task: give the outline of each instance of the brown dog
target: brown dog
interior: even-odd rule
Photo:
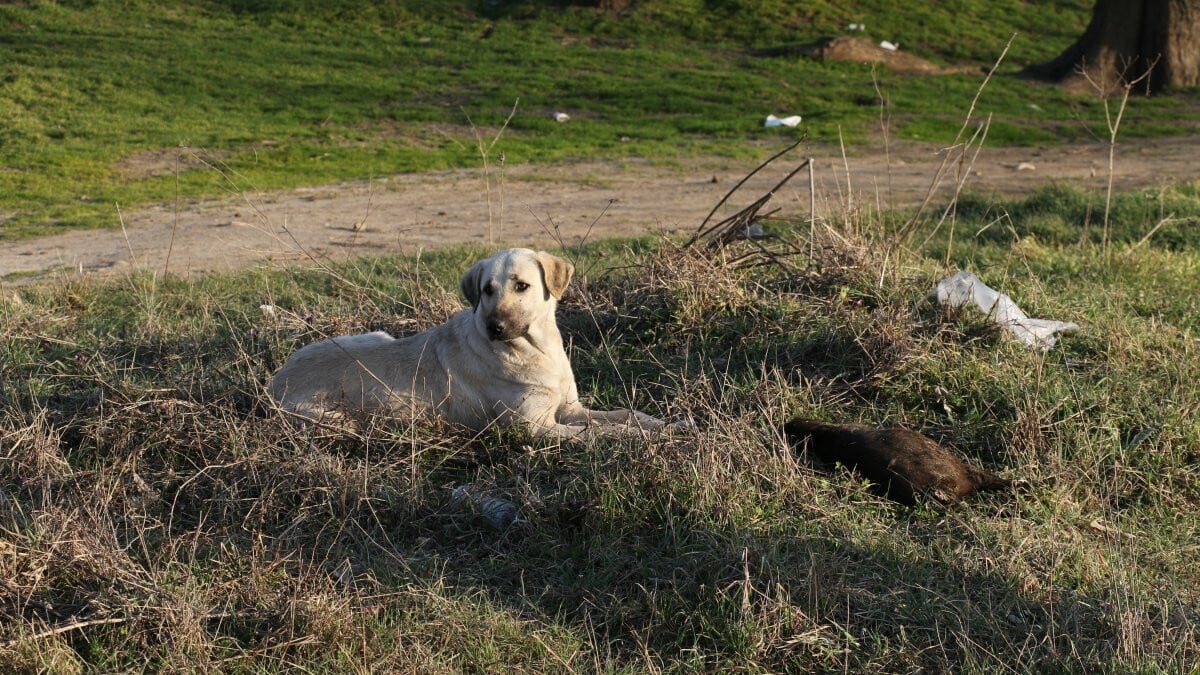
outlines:
[[[783,426],[790,442],[797,448],[805,446],[826,464],[839,463],[860,473],[872,482],[876,493],[906,505],[915,504],[917,495],[925,495],[943,504],[957,502],[978,490],[997,490],[1009,488],[1014,483],[983,469],[966,464],[933,440],[919,433],[901,428],[876,428],[858,424],[832,424],[808,419],[795,418]]]

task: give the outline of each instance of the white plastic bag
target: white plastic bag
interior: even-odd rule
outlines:
[[[972,272],[961,271],[938,282],[933,292],[940,306],[956,309],[971,304],[990,316],[995,323],[1003,327],[1029,347],[1045,351],[1055,347],[1058,333],[1071,333],[1080,330],[1076,323],[1030,318],[1008,295],[997,292],[985,284]]]
[[[778,117],[773,114],[769,114],[764,121],[764,127],[777,127],[781,126],[794,127],[798,126],[802,120],[801,115],[794,115],[782,118]]]

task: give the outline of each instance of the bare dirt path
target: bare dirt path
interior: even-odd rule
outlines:
[[[336,258],[384,252],[410,252],[464,242],[495,245],[547,245],[613,236],[692,231],[721,197],[758,163],[750,160],[700,159],[665,167],[635,160],[492,168],[486,181],[482,170],[439,172],[269,193],[247,193],[231,199],[153,206],[124,214],[125,229],[83,231],[0,244],[0,285],[9,286],[62,276],[103,274],[142,268],[186,275],[264,264],[304,264],[313,258]],[[889,163],[882,151],[853,153],[844,164],[839,150],[819,147],[815,152],[818,216],[845,203],[848,196],[869,207],[901,207],[919,203],[927,193],[943,157],[938,147],[911,143],[892,144]],[[1107,178],[1107,145],[1095,144],[1042,149],[984,148],[966,184],[970,190],[1017,196],[1054,181],[1092,188],[1102,188]],[[1121,189],[1200,179],[1200,137],[1123,143],[1118,146],[1114,185]],[[728,208],[734,210],[762,193],[803,158],[798,153],[775,163],[737,194]],[[806,218],[809,204],[807,174],[794,180],[772,202],[786,213]],[[944,200],[956,182],[952,175],[938,190]]]

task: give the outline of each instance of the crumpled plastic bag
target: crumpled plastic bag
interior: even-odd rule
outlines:
[[[794,127],[798,126],[802,120],[801,115],[792,115],[787,117],[781,118],[773,114],[769,114],[764,121],[764,127],[777,127],[781,126]]]
[[[939,281],[931,295],[936,297],[937,302],[944,307],[955,309],[971,304],[990,316],[995,323],[1003,327],[1027,346],[1044,352],[1054,347],[1059,333],[1071,333],[1080,330],[1076,323],[1031,318],[1007,295],[996,291],[985,284],[972,272],[960,271],[954,275]]]

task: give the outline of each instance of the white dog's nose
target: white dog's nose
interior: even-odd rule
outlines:
[[[504,321],[497,319],[493,319],[488,321],[486,326],[489,337],[493,340],[500,339],[505,335],[506,325]]]

